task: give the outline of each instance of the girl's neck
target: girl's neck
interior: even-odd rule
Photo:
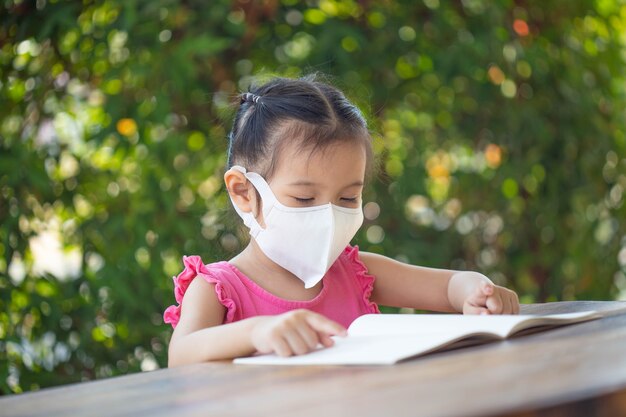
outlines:
[[[304,284],[299,278],[289,271],[277,264],[267,257],[252,238],[247,247],[240,253],[228,262],[233,265],[249,278],[265,290],[278,297],[290,300],[298,300],[305,301],[313,299],[320,293],[322,286],[322,281],[310,289],[305,289]]]

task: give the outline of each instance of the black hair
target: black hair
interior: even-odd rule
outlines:
[[[331,85],[318,81],[315,74],[297,79],[275,78],[260,86],[252,86],[248,92],[240,95],[240,102],[229,137],[227,170],[234,165],[244,166],[247,170],[256,172],[269,180],[274,172],[282,147],[287,143],[296,141],[300,149],[323,150],[332,144],[343,141],[358,141],[363,143],[366,153],[366,174],[370,172],[372,159],[372,139],[365,119],[357,107],[349,101],[341,91]]]

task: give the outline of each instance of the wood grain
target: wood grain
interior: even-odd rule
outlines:
[[[448,416],[552,416],[625,415],[626,394],[626,302],[564,302],[522,306],[522,311],[528,314],[573,312],[593,309],[605,312],[603,319],[573,325],[496,343],[430,355],[393,366],[330,366],[294,367],[234,365],[229,363],[207,363],[107,379],[0,398],[0,416],[167,416],[249,416],[253,415],[284,416]]]

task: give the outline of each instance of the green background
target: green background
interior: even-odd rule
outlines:
[[[495,1],[292,1],[45,1],[2,0],[0,10],[0,391],[4,394],[164,367],[171,328],[162,322],[163,309],[174,302],[172,276],[182,271],[182,254],[200,254],[205,263],[232,258],[246,240],[222,186],[228,132],[239,92],[245,91],[253,79],[275,75],[296,76],[314,72],[326,73],[366,114],[373,132],[378,171],[365,191],[366,220],[355,241],[361,248],[425,266],[478,270],[518,292],[522,302],[583,299],[626,299],[626,124],[626,4],[611,0]]]

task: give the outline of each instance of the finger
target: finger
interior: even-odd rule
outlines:
[[[506,290],[501,294],[503,303],[503,309],[502,314],[516,314],[519,308],[519,304],[517,300],[517,295],[512,291],[504,289]]]
[[[502,314],[503,308],[503,302],[501,297],[499,293],[495,293],[494,295],[487,298],[486,305],[490,313],[495,314]]]
[[[497,314],[510,314],[510,305],[507,294],[500,292],[499,292],[497,296],[499,298],[501,306],[500,312]]]
[[[495,288],[493,283],[484,281],[485,282],[482,282],[480,286],[483,294],[488,297],[494,294],[495,292]]]
[[[271,345],[274,352],[279,356],[283,357],[287,357],[292,355],[292,352],[289,346],[289,345],[285,339],[281,337],[277,337],[272,340]]]
[[[491,282],[483,281],[476,287],[472,295],[469,297],[468,302],[473,305],[478,307],[485,306],[488,298],[494,293],[494,286]]]
[[[314,330],[318,332],[322,332],[328,335],[336,335],[343,336],[347,335],[347,331],[345,327],[340,324],[321,315],[316,313],[310,312],[306,317],[306,321]]]
[[[320,336],[320,340],[321,344],[325,347],[330,347],[334,345],[335,343],[333,339],[330,336],[322,334]]]
[[[476,306],[469,304],[466,303],[464,307],[463,312],[464,314],[475,315],[487,315],[489,314],[489,310],[485,307],[481,306]]]
[[[477,286],[466,300],[465,303],[466,304],[473,307],[485,307],[487,297],[484,293],[482,285]]]
[[[510,297],[509,298],[508,294],[502,297],[502,303],[503,305],[502,310],[502,314],[511,314],[513,313],[513,309]]]
[[[311,328],[308,324],[304,323],[296,328],[301,338],[306,344],[309,350],[309,351],[315,349],[318,345],[320,341],[317,332]]]
[[[517,314],[517,311],[519,307],[515,294],[513,292],[508,299],[508,300],[510,304],[511,313],[509,314]]]
[[[306,342],[301,336],[299,331],[295,329],[287,331],[284,335],[284,337],[288,344],[291,352],[297,355],[301,355],[306,353],[310,350]]]

